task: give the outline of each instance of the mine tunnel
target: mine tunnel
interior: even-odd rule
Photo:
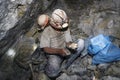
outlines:
[[[40,37],[42,32],[38,30],[39,24],[38,26],[37,20],[38,16],[42,14],[46,14],[50,16],[55,9],[62,9],[65,11],[69,18],[69,28],[71,29],[71,33],[73,41],[76,42],[78,38],[86,39],[92,36],[95,36],[99,34],[111,35],[117,38],[113,42],[116,46],[120,47],[120,0],[0,0],[0,80],[53,80],[48,77],[44,74],[44,70],[46,63],[47,59],[45,54],[44,53],[41,49],[38,49],[40,41]],[[81,60],[81,57],[77,57],[77,59],[68,67],[69,68],[54,80],[119,80],[120,80],[120,63],[119,61],[111,62],[107,64],[92,65],[90,62],[93,58],[89,55],[85,55]]]

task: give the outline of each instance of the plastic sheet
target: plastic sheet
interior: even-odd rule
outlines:
[[[120,60],[120,48],[115,45],[110,41],[110,37],[108,36],[106,36],[102,34],[99,35],[90,39],[90,43],[88,47],[88,50],[89,54],[93,55],[92,64],[98,64],[111,62]]]

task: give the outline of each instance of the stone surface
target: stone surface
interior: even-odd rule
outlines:
[[[50,15],[52,11],[56,8],[60,8],[65,10],[68,15],[70,19],[70,23],[69,27],[71,28],[71,32],[73,40],[74,41],[75,41],[79,38],[87,39],[90,36],[94,36],[101,33],[109,35],[112,35],[117,37],[120,38],[120,7],[120,0],[76,0],[78,1],[72,0],[35,0],[35,2],[31,0],[0,0],[0,12],[1,10],[0,17],[0,55],[2,56],[0,60],[0,80],[30,80],[34,78],[34,79],[41,80],[51,80],[45,75],[44,74],[44,69],[46,62],[46,58],[43,52],[41,50],[40,52],[40,56],[36,59],[40,61],[40,65],[33,64],[32,69],[33,69],[34,77],[33,75],[29,65],[25,60],[29,58],[34,51],[33,48],[33,44],[39,43],[38,37],[42,33],[38,33],[33,36],[33,35],[36,31],[36,27],[38,27],[37,23],[35,22],[39,14],[45,13],[49,15]],[[120,80],[120,71],[119,73],[120,66],[120,62],[109,63],[111,64],[106,66],[102,65],[94,65],[96,66],[91,65],[91,61],[92,57],[88,55],[82,58],[80,58],[76,59],[70,67],[63,73],[58,77],[57,76],[56,80]],[[27,69],[25,69],[16,63],[14,62],[16,58],[20,60],[24,64],[22,65],[27,66]],[[116,40],[115,41],[115,45],[120,45],[120,41]],[[37,55],[35,55],[34,60],[34,62]],[[20,45],[17,44],[20,42]],[[28,37],[23,37],[26,36]]]

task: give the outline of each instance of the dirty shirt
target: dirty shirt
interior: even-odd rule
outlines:
[[[68,42],[72,41],[72,38],[71,37],[69,28],[65,31],[59,32],[55,30],[50,26],[49,26],[45,28],[41,36],[40,45],[41,48],[48,47],[55,48],[59,48],[60,49],[66,47],[66,42]]]

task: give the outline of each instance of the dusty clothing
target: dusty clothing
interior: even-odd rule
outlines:
[[[46,27],[41,36],[40,47],[42,48],[46,47],[55,48],[62,49],[60,48],[65,48],[66,46],[66,42],[68,42],[72,41],[70,33],[70,31],[68,28],[67,30],[62,32],[58,32],[55,30],[50,26]],[[63,60],[63,58],[57,55],[49,55],[48,53],[47,57],[48,55],[48,61],[47,65],[45,69],[46,74],[50,77],[56,77],[58,75],[61,64]]]
[[[45,69],[46,74],[50,77],[57,77],[59,75],[59,71],[61,66],[61,64],[63,60],[63,58],[57,55],[47,55],[48,57],[48,61],[46,66]]]
[[[65,41],[66,42],[72,41],[70,34],[70,30],[68,29],[69,30],[62,32],[58,32],[56,31],[51,27],[50,26],[46,28],[43,32],[41,36],[40,46],[41,48],[45,47],[58,48],[62,48],[66,47],[65,45]]]

